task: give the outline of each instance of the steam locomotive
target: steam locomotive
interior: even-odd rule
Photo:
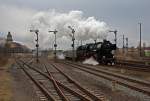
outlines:
[[[92,57],[100,63],[106,64],[110,63],[111,64],[115,63],[114,52],[116,49],[116,44],[112,44],[110,41],[104,40],[102,41],[104,42],[91,43],[77,47],[76,51],[74,53],[75,53],[74,56],[76,60],[81,60],[81,61],[86,59]],[[65,54],[65,58],[71,59],[73,58],[73,51],[65,51],[64,54]]]

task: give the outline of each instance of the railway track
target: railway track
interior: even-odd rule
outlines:
[[[41,99],[41,101],[77,101],[106,101],[106,100],[103,94],[99,92],[95,92],[89,91],[78,83],[78,82],[74,80],[69,76],[66,74],[61,70],[60,70],[58,66],[54,64],[48,64],[44,63],[42,64],[44,68],[43,70],[38,69],[23,61],[17,61],[17,63],[25,73],[31,80],[36,86],[38,90],[35,92],[38,92]]]
[[[29,78],[32,82],[33,87],[34,85],[35,91],[36,93],[39,98],[40,101],[43,101],[41,100],[46,101],[55,101],[55,100],[51,95],[49,92],[42,83],[41,80],[46,80],[45,78],[41,79],[43,78],[38,79],[40,78],[36,79],[35,80],[35,76],[40,75],[39,73],[32,73],[32,76],[30,73],[35,71],[31,71],[31,69],[29,73],[29,68],[27,68],[23,65],[21,63],[17,62],[17,63],[19,66]]]
[[[60,62],[62,63],[73,67],[83,71],[94,75],[98,77],[104,78],[105,79],[116,83],[129,88],[147,95],[150,96],[150,82],[144,81],[139,79],[131,78],[132,77],[122,75],[115,73],[109,71],[96,68],[89,66],[87,66],[75,63],[69,62]]]
[[[114,66],[113,67],[125,68],[131,70],[141,71],[148,72],[150,71],[150,62],[142,62],[128,61],[117,61],[117,64]]]

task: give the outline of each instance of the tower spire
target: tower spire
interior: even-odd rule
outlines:
[[[7,38],[7,42],[12,42],[13,41],[12,36],[10,32],[8,32]]]

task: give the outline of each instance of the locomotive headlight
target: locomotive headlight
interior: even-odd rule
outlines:
[[[113,54],[115,54],[115,51],[113,50],[110,52]]]
[[[92,50],[95,52],[97,50]]]

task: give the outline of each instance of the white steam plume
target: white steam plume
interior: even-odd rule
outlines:
[[[89,58],[84,61],[83,60],[83,64],[87,64],[94,65],[98,65],[99,63],[92,57]]]
[[[106,37],[107,35],[106,33],[108,29],[108,27],[105,22],[101,22],[97,20],[93,17],[89,17],[89,18],[84,17],[82,11],[71,11],[67,13],[63,13],[57,12],[54,10],[44,11],[40,12],[36,10],[22,7],[22,8],[14,6],[8,5],[4,5],[0,4],[0,10],[1,14],[0,21],[0,31],[4,33],[3,37],[7,36],[8,31],[10,31],[15,41],[18,41],[23,43],[31,48],[35,48],[35,39],[36,35],[34,33],[30,33],[30,26],[34,24],[35,28],[39,28],[39,42],[40,48],[51,48],[54,43],[54,34],[52,33],[48,33],[48,30],[52,30],[56,29],[58,30],[57,37],[59,37],[59,39],[57,38],[58,49],[66,49],[71,48],[71,37],[69,37],[69,34],[71,34],[71,30],[67,26],[71,26],[76,30],[75,35],[76,41],[92,39],[92,40],[98,38],[102,39]]]
[[[87,18],[83,17],[83,12],[81,11],[71,11],[68,13],[61,13],[55,11],[55,10],[51,10],[47,12],[40,12],[35,15],[32,19],[32,21],[31,25],[34,26],[35,29],[39,29],[40,31],[40,38],[45,40],[40,41],[42,42],[40,43],[46,44],[48,41],[50,37],[54,37],[52,32],[50,35],[48,32],[48,30],[52,30],[56,29],[58,31],[57,36],[58,37],[60,38],[65,37],[69,37],[71,33],[71,31],[68,27],[68,26],[72,26],[75,30],[75,36],[76,40],[84,40],[94,39],[92,40],[99,39],[105,39],[107,36],[108,29],[109,29],[106,23],[105,22],[101,22],[97,20],[93,17],[89,17]]]
[[[57,54],[57,58],[61,60],[65,59],[65,57],[63,53],[59,53],[61,54]]]

